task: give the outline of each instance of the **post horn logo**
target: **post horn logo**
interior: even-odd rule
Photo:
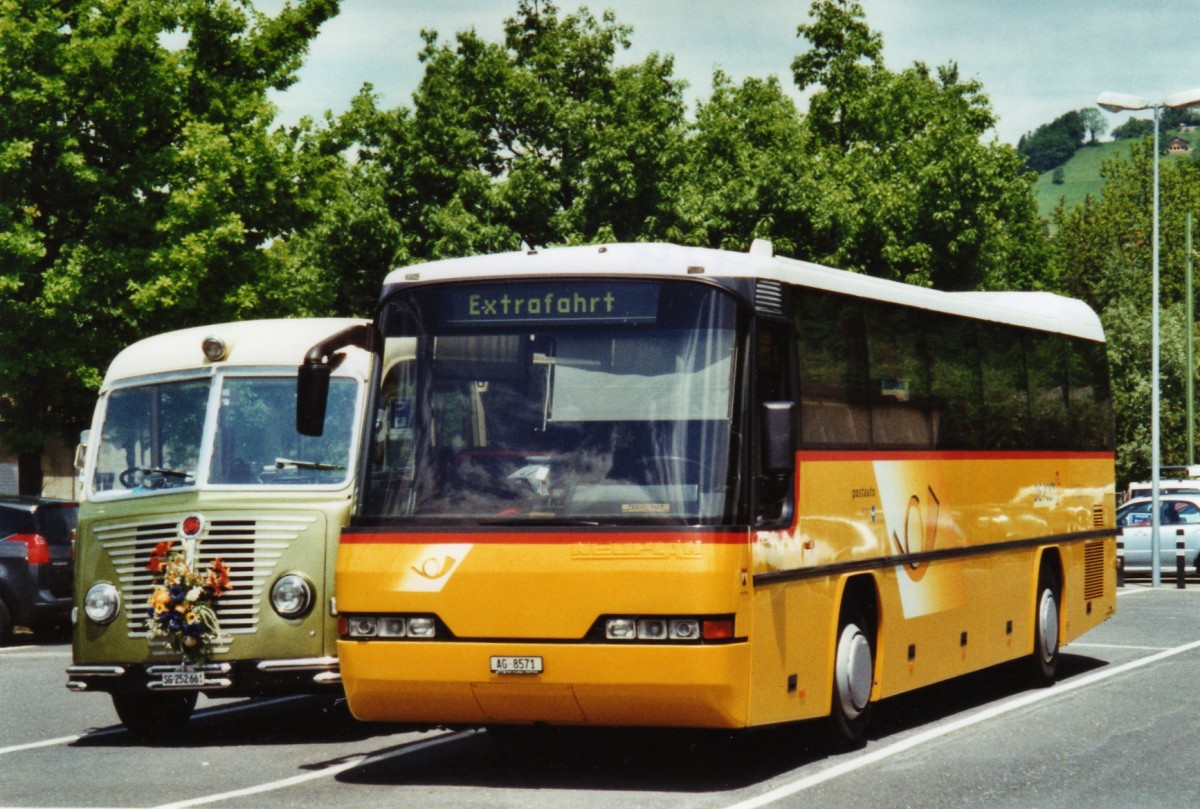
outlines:
[[[430,557],[421,562],[419,567],[415,565],[410,567],[414,572],[424,578],[434,580],[441,578],[449,574],[451,570],[456,566],[457,561],[454,557],[447,555],[440,560],[436,557]]]

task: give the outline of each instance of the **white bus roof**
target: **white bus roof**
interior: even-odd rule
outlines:
[[[762,278],[920,308],[1097,340],[1105,339],[1098,316],[1084,302],[1047,292],[945,292],[772,255],[768,244],[760,241],[747,253],[655,243],[628,243],[550,248],[444,260],[398,268],[387,275],[384,285],[460,279],[485,279],[602,274],[608,275],[705,278]]]
[[[328,336],[349,327],[369,322],[361,319],[339,318],[297,318],[240,321],[189,328],[148,337],[128,346],[112,360],[105,377],[103,389],[129,378],[218,367],[283,366],[298,368],[311,346]],[[359,348],[345,349],[347,358],[337,372],[367,377],[369,371],[369,355]],[[209,337],[221,338],[228,348],[226,359],[209,362],[202,350],[202,341]]]

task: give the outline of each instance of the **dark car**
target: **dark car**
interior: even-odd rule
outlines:
[[[10,643],[13,627],[20,624],[37,632],[68,626],[72,604],[73,552],[72,543],[78,508],[75,502],[46,498],[0,495],[0,646]]]

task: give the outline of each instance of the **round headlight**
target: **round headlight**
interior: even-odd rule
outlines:
[[[270,596],[272,605],[278,614],[286,618],[293,618],[298,617],[306,613],[312,605],[314,600],[314,593],[312,585],[300,575],[288,574],[279,578],[272,587]]]
[[[105,581],[91,586],[86,594],[84,602],[84,610],[89,619],[95,623],[102,625],[110,623],[118,614],[120,607],[120,596],[115,586]]]

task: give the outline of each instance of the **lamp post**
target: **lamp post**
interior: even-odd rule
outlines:
[[[1151,451],[1152,476],[1151,483],[1152,509],[1151,546],[1152,564],[1152,587],[1161,585],[1160,538],[1161,517],[1160,511],[1160,382],[1159,287],[1159,133],[1160,113],[1163,108],[1182,108],[1200,104],[1200,88],[1173,94],[1155,105],[1145,98],[1117,93],[1102,93],[1096,102],[1100,107],[1111,112],[1152,109],[1154,134],[1153,155],[1152,256],[1152,354]]]

